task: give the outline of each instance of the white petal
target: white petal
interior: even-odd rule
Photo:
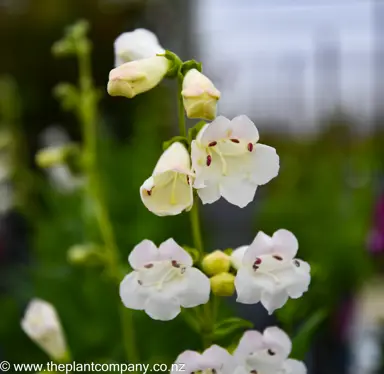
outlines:
[[[250,330],[245,332],[239,342],[238,346],[235,351],[234,355],[238,362],[243,362],[248,357],[250,353],[259,351],[264,348],[263,339],[263,335],[258,331],[254,330]]]
[[[201,141],[203,134],[210,124],[208,123],[206,123],[201,129],[198,133],[196,137],[196,142],[201,143]],[[193,140],[192,144],[194,142]]]
[[[159,253],[157,248],[153,242],[149,240],[145,239],[134,247],[128,258],[130,264],[133,269],[137,269],[142,267],[147,264],[159,260]]]
[[[145,303],[145,312],[152,318],[156,320],[166,321],[174,319],[181,311],[180,306],[176,299],[164,297],[164,294],[160,293],[152,293]]]
[[[219,116],[205,128],[201,136],[201,143],[206,146],[213,141],[217,141],[221,139],[224,139],[228,137],[228,131],[230,131],[230,127],[231,123],[230,120],[223,116]]]
[[[263,334],[264,340],[267,345],[277,345],[281,347],[281,352],[285,357],[286,358],[288,357],[292,349],[292,343],[289,337],[284,331],[277,327],[270,327],[265,329]]]
[[[193,262],[192,258],[187,251],[186,251],[174,241],[175,240],[171,238],[163,242],[159,247],[159,258],[162,260],[175,260],[181,264],[188,266],[192,266]]]
[[[307,369],[304,363],[303,362],[291,359],[287,359],[284,363],[283,368],[285,370],[284,374],[307,374]]]
[[[243,208],[253,201],[256,192],[257,186],[249,180],[237,178],[226,177],[222,179],[220,185],[220,190],[222,197],[226,199],[230,203],[235,205],[241,208]],[[239,160],[241,159],[239,156]]]
[[[185,308],[189,308],[194,307],[198,305],[205,304],[209,301],[210,291],[210,282],[208,277],[203,273],[199,270],[195,268],[187,268],[184,275],[185,288],[177,295],[179,301],[181,305]]]
[[[171,374],[182,373],[189,373],[200,370],[200,365],[202,358],[202,356],[198,353],[194,351],[188,350],[179,355],[176,360],[175,363],[177,364],[182,364],[186,366],[183,368],[179,365],[180,370],[173,370],[172,369]]]
[[[141,286],[139,285],[137,277],[137,273],[134,271],[124,277],[123,281],[120,284],[120,297],[124,305],[128,308],[138,310],[144,310],[146,299],[147,301],[147,294]]]
[[[259,134],[257,129],[254,123],[245,115],[240,115],[231,120],[231,129],[233,130],[232,137],[236,138],[248,140],[252,143],[256,143],[259,139]]]
[[[244,255],[249,246],[248,245],[244,245],[244,246],[239,247],[232,252],[231,257],[231,263],[234,268],[238,270],[242,265]]]
[[[272,239],[268,235],[261,231],[259,231],[254,240],[246,251],[243,258],[243,265],[248,265],[253,264],[256,258],[263,255],[270,254],[272,251]]]
[[[210,204],[215,202],[221,198],[219,186],[218,184],[210,184],[212,185],[197,190],[198,195],[200,198],[203,204]]]
[[[153,174],[162,173],[171,170],[175,170],[180,172],[189,173],[190,171],[190,164],[191,166],[190,156],[187,150],[183,144],[179,142],[174,142],[170,147],[165,150],[159,159],[154,170]]]
[[[237,298],[236,301],[240,303],[247,304],[254,304],[259,302],[261,298],[261,288],[255,287],[253,277],[249,273],[248,269],[244,268],[240,268],[237,273],[235,280],[235,286],[237,294]]]
[[[261,296],[261,302],[270,315],[277,309],[281,308],[286,303],[288,299],[288,295],[286,291],[285,290],[281,290],[281,291],[274,293],[263,292]]]
[[[264,185],[277,176],[280,168],[279,163],[279,157],[277,154],[275,149],[266,145],[260,144],[256,144],[252,153],[252,171],[250,169],[252,181],[258,185]]]
[[[220,373],[225,374],[233,374],[235,367],[235,361],[233,357],[228,352],[228,351],[223,348],[216,345],[212,345],[211,347],[204,351],[202,355],[204,368],[203,366],[202,369],[214,369],[219,370]]]
[[[280,229],[273,234],[272,239],[274,248],[274,252],[278,253],[282,255],[287,259],[293,259],[297,253],[299,246],[297,238],[295,237],[293,233],[289,231],[284,229]]]

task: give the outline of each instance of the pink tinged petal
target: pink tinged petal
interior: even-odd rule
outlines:
[[[133,269],[137,269],[142,267],[151,262],[159,260],[159,253],[157,248],[153,242],[149,240],[145,239],[134,247],[128,258],[128,260]]]
[[[292,349],[292,343],[289,337],[284,331],[277,327],[270,327],[266,329],[265,329],[263,334],[264,340],[267,345],[276,345],[280,347],[281,348],[280,352],[283,357],[283,359],[286,359],[289,355]]]
[[[125,307],[132,309],[139,310],[144,310],[145,304],[148,297],[147,293],[144,290],[140,285],[138,281],[138,276],[137,272],[133,271],[124,278],[120,285],[120,289],[119,291],[121,299]]]
[[[243,208],[253,201],[256,192],[257,186],[249,180],[232,177],[225,177],[221,179],[220,188],[220,192],[222,197],[228,201],[228,202],[241,208]]]
[[[271,254],[273,246],[272,239],[268,235],[261,231],[259,231],[254,240],[251,244],[247,250],[244,255],[243,261],[243,265],[248,265],[249,266],[253,264],[257,257],[268,254]]]
[[[180,246],[174,241],[175,240],[171,238],[163,242],[159,247],[159,259],[162,260],[170,260],[170,261],[174,260],[181,264],[188,266],[192,266],[193,262],[192,257]]]
[[[253,277],[246,268],[240,268],[237,273],[235,280],[235,286],[237,294],[237,298],[236,301],[240,303],[247,304],[255,304],[259,302],[261,298],[262,289],[254,285]]]
[[[307,374],[307,369],[304,363],[303,362],[291,359],[287,359],[284,363],[283,368],[284,369],[286,374]]]
[[[151,318],[155,320],[168,321],[173,319],[181,312],[180,306],[178,302],[175,298],[171,298],[165,297],[165,295],[161,293],[152,293],[148,298],[145,304],[145,311]]]
[[[273,293],[263,292],[261,298],[261,302],[270,315],[277,309],[280,309],[288,300],[288,295],[286,291],[284,290],[280,290],[279,292]]]
[[[272,239],[274,248],[274,252],[283,255],[284,259],[293,259],[297,253],[299,246],[298,240],[297,239],[292,232],[284,229],[280,229],[273,234]]]
[[[239,362],[243,362],[251,353],[256,352],[264,348],[263,339],[263,335],[258,331],[254,330],[250,330],[245,332],[239,342],[238,346],[234,352],[234,356]]]
[[[210,204],[215,202],[221,198],[219,186],[218,184],[212,184],[208,186],[197,190],[198,195],[200,198],[203,204]]]
[[[241,115],[234,118],[231,122],[231,128],[233,131],[232,136],[235,138],[243,139],[248,141],[252,143],[256,143],[259,139],[259,134],[257,129],[254,123],[245,115]]]
[[[208,146],[209,143],[222,139],[229,138],[228,133],[230,130],[231,121],[223,116],[219,116],[205,128],[200,138],[201,142],[204,146]]]
[[[279,161],[279,157],[277,154],[275,149],[266,145],[261,144],[257,144],[253,147],[252,156],[252,170],[250,170],[251,176],[252,181],[258,185],[264,185],[277,176],[280,168]]]
[[[212,345],[211,347],[204,351],[202,355],[203,363],[202,369],[215,369],[223,374],[233,374],[236,364],[234,358],[228,352],[228,351],[223,348],[216,345]]]
[[[199,270],[195,268],[188,268],[185,272],[183,281],[184,285],[184,288],[181,288],[179,293],[177,297],[182,307],[187,308],[195,307],[199,305],[205,304],[209,301],[210,291],[210,282],[208,277],[203,273]]]
[[[186,366],[183,368],[180,367],[180,370],[175,370],[171,371],[171,374],[182,373],[188,373],[200,370],[200,365],[202,358],[202,356],[198,353],[197,352],[188,350],[180,354],[177,358],[175,362],[177,364],[183,364]]]

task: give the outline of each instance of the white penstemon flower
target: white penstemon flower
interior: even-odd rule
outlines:
[[[24,332],[54,360],[61,361],[68,357],[68,353],[64,335],[59,318],[54,307],[48,302],[38,299],[33,299],[27,307],[24,317],[21,322],[21,326]]]
[[[180,307],[191,308],[208,302],[210,293],[210,282],[207,276],[197,269],[192,267],[193,263],[191,256],[171,238],[157,247],[150,240],[144,240],[135,247],[129,256],[129,262],[134,270],[125,277],[120,286],[120,295],[124,305],[128,308],[145,311],[151,318],[164,321],[174,319],[180,312]]]
[[[148,30],[140,28],[130,32],[123,33],[114,41],[115,63],[116,67],[128,62],[148,58],[165,52],[159,43],[157,36],[155,34]]]
[[[225,117],[219,116],[212,122],[204,126],[192,143],[192,166],[196,173],[196,178],[194,186],[198,190],[198,194],[204,204],[216,202],[221,196],[231,203],[243,208],[253,200],[258,185],[265,184],[278,175],[279,167],[279,158],[274,148],[258,143],[259,133],[253,122],[246,115],[241,115],[231,121]]]
[[[140,195],[144,204],[150,211],[159,216],[176,215],[185,210],[190,210],[193,204],[193,196],[191,163],[189,154],[185,146],[178,142],[171,145],[160,157],[151,177],[144,182],[140,189]]]
[[[262,374],[306,374],[306,368],[303,363],[292,359],[288,359],[292,349],[292,344],[290,339],[286,333],[277,327],[270,327],[265,330],[263,334],[257,331],[252,330],[245,332],[238,345],[234,353],[237,364],[243,368],[245,374],[256,372]]]
[[[299,298],[307,291],[310,283],[310,267],[308,263],[298,259],[294,258],[298,250],[298,242],[295,236],[287,230],[280,229],[270,237],[263,232],[259,232],[253,242],[246,250],[242,260],[242,264],[239,269],[236,276],[235,283],[237,294],[237,301],[246,304],[252,304],[261,302],[270,314],[275,310],[283,306],[289,298]]]
[[[225,349],[215,345],[213,345],[201,354],[194,351],[186,351],[179,355],[175,363],[181,365],[174,365],[174,367],[178,366],[179,370],[172,369],[171,374],[184,373],[221,374],[235,374],[236,362],[233,356],[228,353]]]
[[[213,120],[216,116],[216,112],[217,102],[220,98],[220,92],[218,91],[210,80],[196,69],[191,69],[186,74],[183,81],[183,88],[182,92],[184,107],[188,118],[199,118],[209,120]]]

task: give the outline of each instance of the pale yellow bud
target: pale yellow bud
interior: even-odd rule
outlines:
[[[41,150],[36,154],[36,162],[39,167],[43,168],[47,168],[62,164],[65,162],[66,154],[65,148],[61,147],[55,147],[51,146],[53,147],[48,147]]]
[[[229,271],[231,263],[231,260],[229,256],[220,250],[217,250],[204,257],[202,264],[203,270],[206,274],[210,276]]]
[[[213,276],[210,280],[212,293],[218,296],[224,296],[222,297],[232,296],[235,290],[235,284],[234,286],[235,277],[234,275],[226,272],[224,272]]]
[[[123,96],[128,98],[132,98],[139,94],[150,90],[160,83],[167,73],[170,66],[170,61],[166,58],[162,56],[156,56],[126,63],[112,70],[109,75],[109,80],[107,89],[110,96]]]
[[[183,88],[182,92],[184,107],[188,118],[199,118],[209,120],[213,120],[216,116],[216,112],[217,102],[220,98],[220,92],[218,91],[210,80],[196,69],[190,69],[187,73],[183,81]]]

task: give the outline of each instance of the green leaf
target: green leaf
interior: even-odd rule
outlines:
[[[181,76],[185,76],[188,71],[194,69],[199,70],[197,71],[202,72],[202,63],[195,60],[189,60],[185,62],[181,65],[180,72],[183,75]]]
[[[188,150],[189,146],[189,142],[187,138],[182,136],[176,136],[167,141],[163,142],[163,149],[164,151],[168,148],[174,143],[176,142],[180,142],[184,144]]]
[[[313,314],[301,327],[298,333],[293,340],[293,348],[291,356],[296,359],[303,360],[310,346],[312,338],[317,331],[323,321],[324,321],[328,314],[327,310],[323,309],[320,309]]]
[[[248,329],[253,327],[253,325],[250,321],[246,320],[236,317],[231,317],[215,324],[213,332],[213,339],[215,340],[224,338],[240,329]]]
[[[173,78],[177,77],[182,65],[182,60],[174,53],[168,50],[166,50],[164,54],[158,54],[158,56],[163,56],[169,60],[170,62],[171,60],[171,65],[168,71],[166,76],[169,78]]]
[[[200,121],[194,126],[188,130],[188,139],[190,143],[191,141],[195,139],[197,135],[204,126],[207,123],[204,121]]]

